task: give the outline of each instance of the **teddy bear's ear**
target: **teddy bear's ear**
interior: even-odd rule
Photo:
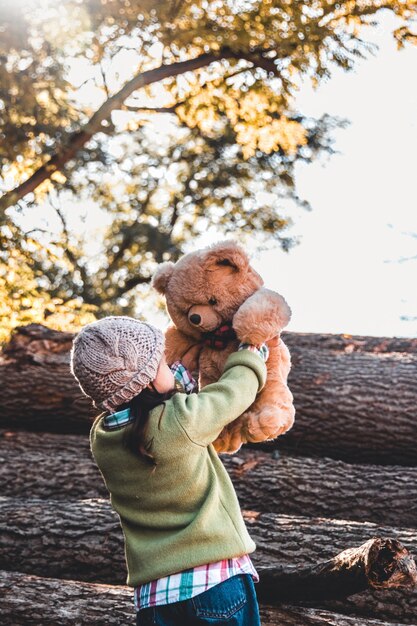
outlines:
[[[170,261],[164,262],[159,265],[155,273],[152,278],[151,285],[160,293],[165,295],[167,288],[169,280],[173,273],[174,267],[174,263]]]
[[[210,247],[206,255],[205,262],[206,269],[213,271],[222,267],[228,267],[235,271],[245,271],[249,265],[249,259],[244,249],[234,242],[232,241],[224,241]]]

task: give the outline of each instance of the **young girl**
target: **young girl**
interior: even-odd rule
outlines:
[[[180,363],[171,370],[164,359],[164,337],[160,329],[128,317],[109,317],[85,326],[74,340],[71,358],[71,368],[82,389],[104,413],[95,419],[90,436],[92,452],[110,493],[112,506],[119,515],[125,539],[125,551],[128,573],[127,584],[134,587],[137,625],[181,626],[226,623],[230,626],[260,626],[259,611],[253,583],[259,580],[248,554],[256,548],[247,531],[232,483],[212,444],[224,426],[235,419],[251,405],[266,379],[267,348],[243,345],[228,357],[222,377],[198,393],[177,393],[180,380],[182,391],[192,391],[193,380]]]

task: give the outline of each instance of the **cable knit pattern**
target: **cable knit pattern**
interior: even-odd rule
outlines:
[[[164,349],[164,335],[159,329],[147,323],[125,316],[110,316],[85,326],[74,339],[71,355],[71,370],[78,382],[84,394],[90,397],[97,408],[112,411],[122,404],[129,401],[134,397],[155,378]]]

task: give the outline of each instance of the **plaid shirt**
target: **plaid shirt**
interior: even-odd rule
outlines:
[[[143,584],[134,589],[134,601],[136,611],[154,606],[167,604],[189,599],[203,592],[237,574],[250,574],[255,582],[259,582],[259,577],[248,554],[242,556],[199,566]],[[197,391],[198,384],[187,369],[178,361],[169,366],[175,377],[177,389],[189,393]],[[104,417],[104,427],[110,430],[121,427],[133,420],[130,414],[130,409],[126,409]],[[238,350],[248,349],[257,353],[266,361],[269,355],[268,347],[264,343],[260,348],[247,344],[240,343]]]
[[[237,574],[250,574],[255,582],[259,582],[259,577],[248,554],[239,557],[199,566],[138,586],[134,592],[134,599],[136,611],[154,606],[168,604],[189,599],[203,592]]]
[[[189,371],[180,361],[175,361],[170,367],[171,371],[173,372],[177,387],[179,391],[184,391],[188,394],[194,392],[196,392],[198,388],[198,384],[193,377]]]

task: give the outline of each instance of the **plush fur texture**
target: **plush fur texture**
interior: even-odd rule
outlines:
[[[167,262],[160,265],[153,278],[153,286],[165,296],[168,311],[173,323],[166,332],[166,356],[168,364],[193,354],[191,368],[194,373],[198,372],[200,388],[218,380],[222,373],[228,355],[236,350],[240,340],[257,345],[267,341],[270,353],[267,363],[267,383],[249,409],[220,433],[214,444],[217,451],[231,453],[237,451],[244,442],[259,442],[275,438],[290,429],[294,421],[293,397],[287,385],[287,378],[291,367],[289,350],[280,337],[280,332],[289,322],[291,315],[290,308],[282,296],[264,287],[262,278],[250,265],[248,256],[242,247],[233,242],[225,241],[184,256],[176,263]],[[213,331],[225,322],[232,322],[238,338],[233,340],[223,350],[214,350],[204,344],[205,333]]]

